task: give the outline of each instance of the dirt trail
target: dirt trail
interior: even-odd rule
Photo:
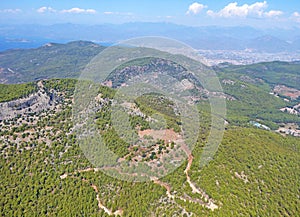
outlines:
[[[96,194],[96,201],[97,199],[99,209],[105,210],[103,211],[109,215],[120,216],[124,215],[123,214],[123,210],[121,209],[119,209],[113,212],[112,210],[103,205],[101,201],[99,196],[99,192],[98,188],[95,184],[91,183],[91,187],[92,187]],[[85,168],[87,169],[78,170],[72,173],[68,174],[64,174],[59,177],[62,179],[64,179],[68,177],[68,176],[74,178],[78,178],[71,175],[73,175],[79,172],[79,173],[92,171],[97,172],[98,170],[98,168]],[[84,182],[88,182],[88,180],[84,178],[80,179]]]
[[[170,185],[159,180],[155,177],[152,177],[151,179],[154,183],[159,185],[166,189],[166,193],[168,197],[168,198],[173,199],[175,199],[175,196],[171,194],[171,189]]]
[[[114,213],[111,209],[110,209],[104,206],[101,202],[99,196],[99,195],[97,192],[96,198],[98,202],[98,206],[99,208],[104,210],[108,215],[122,216],[123,212],[124,211],[120,209],[115,211]]]
[[[188,157],[188,163],[184,172],[185,173],[187,182],[192,190],[192,192],[200,195],[202,199],[197,198],[193,198],[186,194],[183,195],[185,196],[177,196],[173,194],[172,195],[171,189],[172,187],[167,183],[163,182],[156,177],[151,177],[151,180],[156,184],[166,189],[166,193],[167,197],[173,200],[176,198],[186,202],[187,201],[199,204],[213,211],[214,210],[220,208],[215,203],[213,199],[209,197],[209,196],[205,191],[198,187],[192,182],[190,177],[189,174],[193,161],[194,158],[188,147],[185,145],[183,145],[182,148],[185,152]],[[110,209],[106,207],[101,203],[97,186],[93,184],[91,184],[91,186],[94,190],[96,193],[96,198],[98,202],[98,207],[103,210],[109,215],[122,216],[123,212],[122,208],[114,212]],[[92,171],[96,172],[100,169],[96,168],[85,168],[87,169],[82,169],[69,174],[64,174],[59,177],[62,179],[74,175],[79,172],[79,173]],[[83,179],[81,180],[87,182],[87,180]],[[132,174],[127,174],[130,175],[134,175]]]
[[[212,198],[211,199],[207,193],[200,188],[199,188],[192,182],[190,177],[188,173],[190,171],[193,161],[194,157],[193,156],[188,148],[189,147],[183,146],[184,151],[185,151],[188,156],[188,163],[186,168],[184,172],[186,175],[187,181],[192,190],[193,193],[196,193],[201,195],[204,199],[206,203],[205,206],[206,207],[212,210],[217,209],[218,207],[214,202]],[[199,202],[198,199],[197,201]],[[194,202],[196,202],[195,200]]]
[[[218,207],[214,202],[214,200],[207,195],[203,190],[199,188],[192,182],[190,177],[188,173],[190,171],[192,163],[194,158],[190,151],[189,150],[185,145],[183,145],[183,149],[186,153],[188,157],[188,163],[186,168],[184,171],[188,183],[191,188],[193,193],[195,193],[200,194],[203,199],[204,197],[204,202],[200,199],[196,199],[192,198],[186,194],[182,197],[174,195],[171,192],[171,187],[170,185],[159,180],[155,177],[152,178],[152,181],[156,184],[157,184],[166,189],[166,193],[168,197],[168,198],[172,199],[177,198],[184,201],[187,201],[200,204],[200,205],[204,206],[209,209],[213,210],[218,208]]]

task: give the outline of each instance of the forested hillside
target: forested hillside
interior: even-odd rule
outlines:
[[[11,50],[0,53],[0,113],[0,173],[1,177],[0,216],[164,216],[299,216],[300,200],[299,196],[300,158],[300,117],[299,63],[273,62],[241,66],[222,64],[212,68],[218,77],[224,92],[217,92],[204,87],[194,74],[182,66],[172,61],[154,57],[135,59],[115,68],[101,84],[93,81],[76,79],[91,59],[105,48],[90,42],[79,41],[66,44],[50,43],[37,49],[21,50]],[[155,77],[166,76],[176,80],[176,94],[184,99],[187,105],[195,105],[195,113],[188,118],[193,119],[199,114],[199,125],[193,133],[195,140],[193,149],[186,142],[185,125],[175,101],[160,93],[148,93],[142,94],[130,101],[125,97],[115,99],[121,88],[129,85],[133,77],[143,78],[151,75]],[[210,97],[226,100],[226,116],[220,116],[226,130],[215,155],[211,155],[209,164],[202,166],[202,156],[206,148],[215,115],[211,112]],[[85,123],[76,122],[76,95],[84,85],[95,90],[94,102],[83,108],[84,112],[94,111],[94,115]],[[83,140],[84,134],[93,131],[101,139],[107,148],[115,154],[113,158],[106,155],[99,164],[93,164],[93,157],[102,152],[97,146],[81,146],[95,140]],[[126,120],[112,107],[119,103],[118,109],[127,115],[130,126],[120,133],[114,124],[116,120],[120,126],[124,128]],[[82,95],[83,101],[91,96],[85,90]],[[116,174],[121,174],[123,179],[114,178]],[[142,182],[136,182],[138,176],[143,177]]]
[[[41,79],[56,78],[77,78],[86,65],[90,62],[91,59],[104,49],[103,47],[91,42],[81,41],[77,41],[73,42],[70,42],[66,44],[50,43],[44,45],[44,46],[34,49],[17,49],[0,52],[0,83],[20,83],[39,80]]]
[[[45,94],[53,96],[50,100],[51,104],[46,110],[37,112],[28,112],[10,119],[3,118],[0,122],[1,165],[0,169],[1,179],[0,216],[108,216],[112,215],[129,216],[299,216],[299,177],[300,143],[299,138],[281,135],[275,132],[258,129],[249,125],[241,127],[233,123],[229,124],[219,148],[213,160],[203,168],[199,167],[200,159],[209,131],[210,115],[204,104],[199,104],[202,120],[201,128],[196,146],[185,162],[173,172],[159,179],[141,183],[122,181],[111,177],[90,163],[77,142],[72,116],[72,99],[77,80],[63,79],[56,79],[27,84],[29,85],[15,85],[10,87],[20,91],[7,98],[8,92],[0,92],[2,101],[13,100],[20,97],[26,98],[35,91],[43,90]],[[154,162],[160,156],[176,147],[176,139],[173,144],[144,133],[149,127],[149,116],[155,113],[163,116],[167,119],[170,132],[180,125],[172,108],[172,102],[158,95],[146,95],[136,100],[134,105],[128,106],[132,127],[138,132],[144,132],[138,139],[144,143],[152,143],[148,150],[125,144],[120,140],[111,127],[110,107],[115,91],[107,87],[99,86],[99,101],[103,106],[98,110],[96,122],[100,134],[105,138],[109,148],[128,160],[141,159],[137,156],[142,156],[144,162]],[[249,91],[260,91],[255,86],[248,85]],[[229,117],[233,114],[234,108],[229,106]],[[165,125],[156,124],[157,132]],[[241,104],[248,99],[246,94],[240,102]]]

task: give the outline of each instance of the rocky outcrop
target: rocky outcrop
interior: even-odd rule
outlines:
[[[8,102],[0,103],[0,120],[5,120],[14,118],[18,116],[26,115],[31,114],[35,114],[46,110],[54,107],[59,101],[59,99],[54,91],[48,92],[45,89],[43,85],[42,81],[38,82],[38,91],[26,97],[14,100]]]

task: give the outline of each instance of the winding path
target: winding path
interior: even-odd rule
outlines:
[[[91,186],[95,192],[96,194],[96,199],[98,203],[98,208],[104,210],[104,212],[108,214],[108,215],[121,216],[123,215],[123,210],[121,209],[119,209],[113,212],[112,210],[103,205],[103,204],[100,199],[99,195],[99,191],[97,186],[96,185],[92,183]],[[69,174],[64,174],[59,177],[62,179],[64,179],[68,177],[68,176],[74,178],[78,178],[73,176],[71,176],[78,172],[80,172],[79,173],[92,171],[97,172],[98,170],[98,168],[87,168],[85,169],[79,170]],[[80,179],[84,182],[88,182],[88,180],[84,178]]]
[[[191,188],[193,193],[195,193],[200,194],[202,198],[204,198],[205,202],[200,199],[196,199],[192,198],[186,194],[183,197],[174,195],[172,194],[170,185],[159,180],[155,176],[150,179],[156,184],[157,184],[166,189],[166,193],[168,197],[168,198],[173,199],[177,198],[186,202],[187,201],[200,204],[201,205],[213,211],[213,210],[218,209],[218,205],[215,204],[214,200],[207,195],[201,188],[199,188],[192,182],[190,177],[188,173],[190,170],[194,157],[186,146],[183,146],[183,150],[185,151],[188,156],[188,163],[186,168],[184,171],[188,183]]]
[[[190,202],[199,204],[213,211],[214,210],[220,208],[216,205],[215,201],[211,198],[209,196],[205,191],[198,187],[192,182],[190,177],[189,174],[193,161],[194,158],[189,149],[187,146],[183,145],[182,148],[184,150],[188,157],[188,163],[184,172],[185,173],[187,182],[192,190],[192,192],[200,195],[203,200],[198,198],[193,198],[186,194],[183,195],[185,196],[177,196],[173,194],[172,194],[170,185],[160,180],[156,177],[151,177],[151,180],[156,184],[166,189],[166,191],[167,197],[173,200],[176,198],[186,202]],[[108,215],[121,216],[123,215],[123,210],[119,209],[113,212],[112,210],[103,205],[101,201],[99,196],[99,192],[97,186],[93,184],[91,184],[91,186],[94,190],[96,193],[96,198],[98,202],[98,207],[106,212]],[[79,173],[92,171],[96,172],[100,169],[96,168],[85,168],[87,169],[78,170],[72,173],[66,174],[61,175],[60,178],[63,179],[68,178],[66,177],[70,176],[74,178],[78,178],[73,176],[74,175],[79,172]],[[86,182],[89,180],[87,180],[83,178],[82,181]]]

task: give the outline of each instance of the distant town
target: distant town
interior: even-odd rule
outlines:
[[[198,53],[203,57],[206,64],[211,66],[216,65],[223,63],[228,63],[236,65],[244,65],[261,62],[278,61],[288,61],[286,62],[300,61],[300,53],[298,52],[292,53],[286,52],[274,53],[258,52],[245,49],[247,50],[198,50]]]

